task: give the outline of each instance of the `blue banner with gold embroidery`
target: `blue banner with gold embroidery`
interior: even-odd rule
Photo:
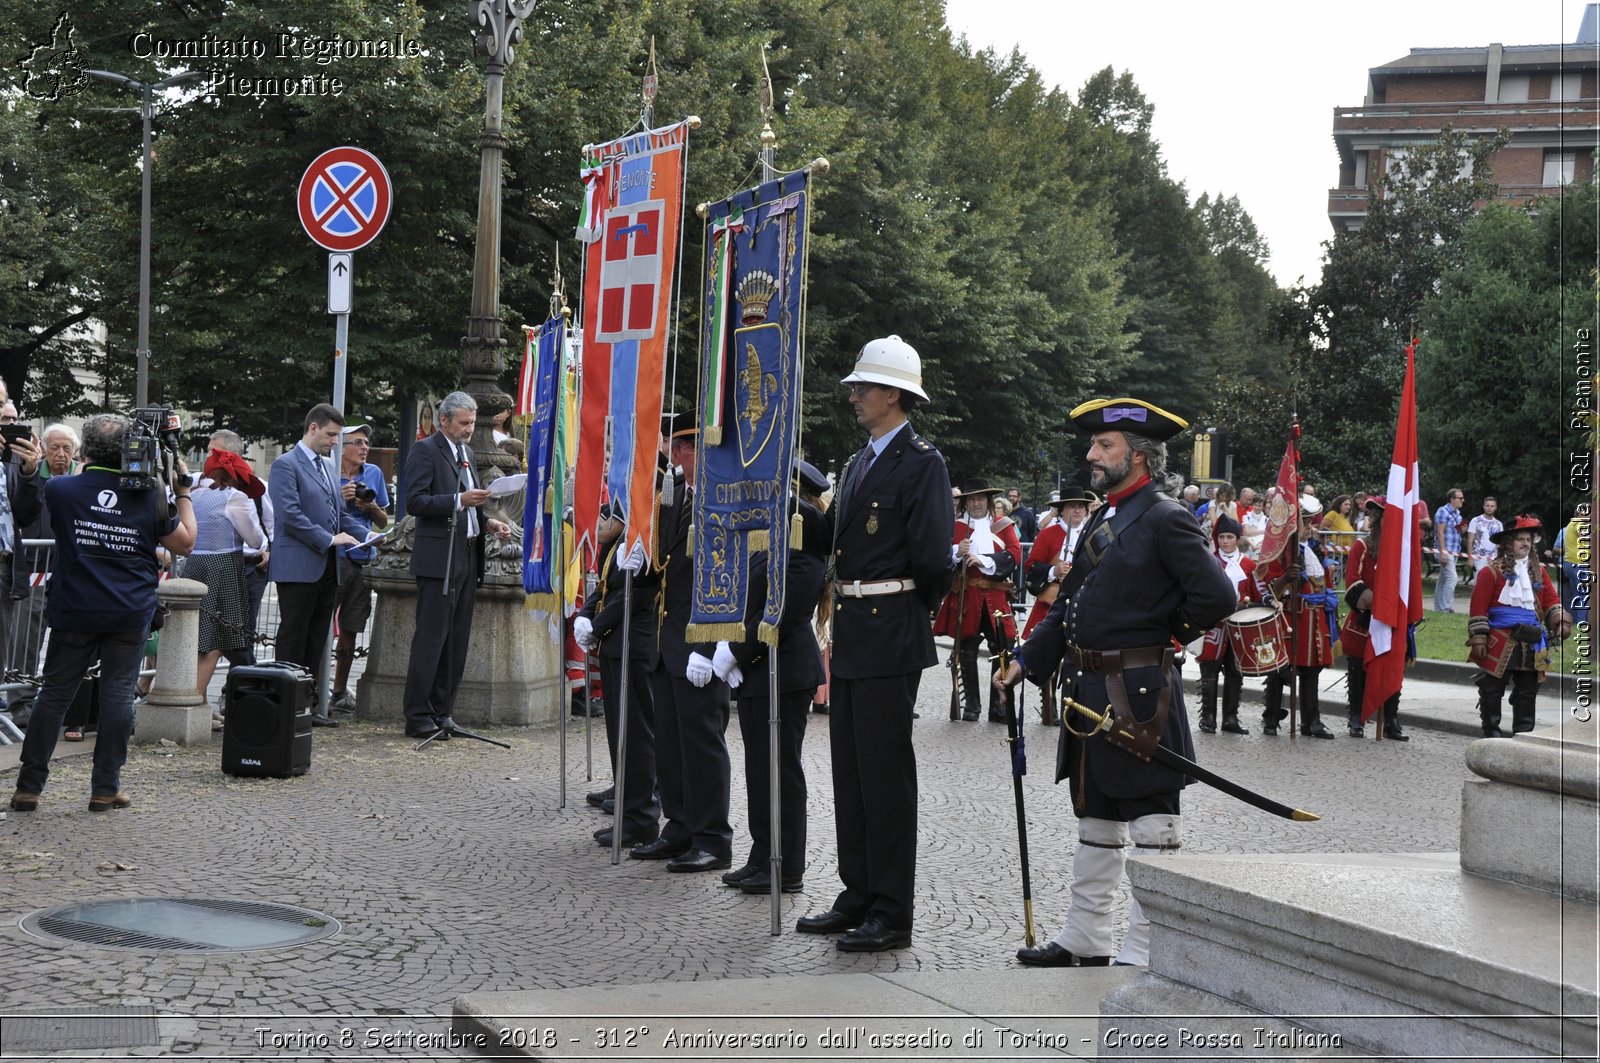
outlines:
[[[558,315],[542,323],[527,356],[534,358],[527,458],[528,476],[525,489],[523,583],[530,608],[556,611],[555,580],[562,559],[561,538],[566,473],[564,427],[566,368],[566,331],[564,318]]]
[[[691,642],[744,640],[747,620],[749,557],[765,549],[786,560],[791,532],[787,509],[791,498],[803,379],[804,300],[809,218],[809,174],[802,170],[750,189],[709,207],[706,216],[706,260],[710,265],[703,294],[699,389],[701,435],[693,502],[695,583],[687,636]],[[786,563],[770,563],[760,636],[774,645],[783,607]]]

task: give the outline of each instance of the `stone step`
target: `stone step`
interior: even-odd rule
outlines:
[[[1325,856],[1182,856],[1129,860],[1130,879],[1153,928],[1149,973],[1106,997],[1102,1026],[1177,1037],[1182,1022],[1171,1017],[1180,1001],[1189,1014],[1234,1015],[1215,1031],[1243,1033],[1265,1016],[1286,1020],[1307,1033],[1304,1043],[1286,1045],[1288,1058],[1315,1058],[1331,1049],[1433,1058],[1529,1057],[1530,1051],[1565,1058],[1593,1058],[1597,1044],[1596,907],[1551,893],[1463,873],[1456,854],[1329,855]],[[1101,1055],[1152,1056],[1174,1049],[1110,1048],[1102,1038]],[[1216,1055],[1260,1056],[1248,1040],[1240,1047],[1212,1046]]]

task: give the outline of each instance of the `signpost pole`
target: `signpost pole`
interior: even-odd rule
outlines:
[[[334,313],[336,328],[333,385],[333,407],[345,413],[349,312]],[[325,664],[317,692],[317,714],[326,718],[330,714],[332,670]],[[342,474],[343,433],[334,442],[332,458],[336,476]],[[331,618],[327,642],[330,648],[337,645]],[[340,257],[351,259],[350,255],[339,256],[330,254],[330,259]]]

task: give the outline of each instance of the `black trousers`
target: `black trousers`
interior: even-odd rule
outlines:
[[[697,688],[684,677],[671,674],[663,663],[650,675],[654,699],[657,777],[663,810],[669,820],[661,835],[671,841],[688,840],[692,848],[700,849],[720,859],[732,859],[732,830],[729,817],[731,796],[731,768],[726,742],[731,707],[727,685],[714,678],[706,687]]]
[[[1347,665],[1349,720],[1352,725],[1360,725],[1365,686],[1365,674],[1364,663],[1359,655],[1351,655],[1347,658]],[[1397,692],[1386,700],[1381,710],[1385,728],[1392,728],[1398,726],[1398,708],[1400,696]]]
[[[1285,684],[1291,681],[1291,672],[1298,681],[1297,709],[1300,717],[1298,725],[1303,733],[1313,725],[1320,722],[1319,681],[1321,667],[1287,666],[1269,674],[1266,678],[1264,723],[1274,725],[1288,717],[1288,710],[1284,705],[1283,693]],[[1359,714],[1359,702],[1355,711]],[[1388,719],[1394,715],[1390,711]]]
[[[657,792],[653,701],[649,669],[642,662],[629,661],[626,772],[619,771],[617,750],[622,708],[621,704],[622,658],[600,655],[600,660],[607,739],[614,779],[621,778],[624,807],[618,819],[622,822],[624,835],[656,834],[662,807]]]
[[[802,746],[814,689],[779,693],[779,788],[782,876],[796,879],[804,873],[807,830],[807,788],[802,759]],[[739,724],[744,746],[749,827],[752,843],[748,862],[766,869],[771,857],[771,820],[769,734],[770,699],[763,683],[760,692],[753,689],[746,695],[742,687],[738,701]]]
[[[1484,672],[1476,681],[1480,691],[1479,708],[1483,729],[1487,732],[1498,729],[1501,723],[1503,702],[1508,686],[1511,690],[1511,702],[1514,734],[1534,730],[1536,713],[1535,707],[1539,683],[1539,673],[1535,670],[1509,670],[1499,678]]]
[[[328,638],[337,598],[336,553],[330,548],[324,574],[314,582],[280,582],[276,584],[280,615],[275,650],[276,660],[302,665],[311,670],[316,680],[315,690],[322,689],[329,662]]]
[[[855,679],[832,678],[830,732],[839,868],[844,888],[833,905],[838,912],[855,917],[879,916],[894,929],[912,929],[917,835],[917,775],[912,733],[912,719],[921,671],[892,676]]]
[[[450,592],[446,596],[443,578],[418,577],[414,632],[403,697],[403,710],[408,730],[423,730],[433,719],[451,715],[464,670],[469,648],[476,593],[475,580],[464,571],[452,574]]]

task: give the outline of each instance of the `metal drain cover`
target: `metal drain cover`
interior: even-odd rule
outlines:
[[[5,1020],[4,1052],[7,1058],[23,1052],[54,1051],[74,1051],[152,1046],[161,1044],[155,1007],[112,1007],[86,1012],[35,1009],[8,1013]]]
[[[340,931],[339,921],[321,913],[287,905],[198,898],[140,898],[69,905],[30,914],[21,921],[21,930],[40,939],[89,945],[98,948],[139,951],[234,952],[297,946],[328,937]]]

